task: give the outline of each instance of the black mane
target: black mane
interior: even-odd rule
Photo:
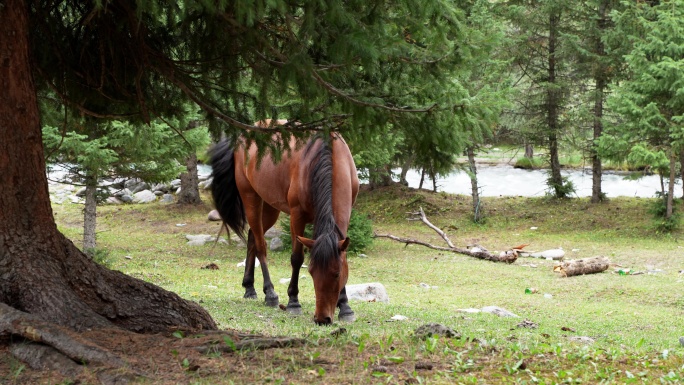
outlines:
[[[314,232],[313,236],[315,241],[314,245],[310,253],[310,265],[315,266],[320,265],[321,268],[325,268],[332,258],[339,258],[340,254],[338,244],[340,231],[335,221],[332,202],[332,172],[333,168],[332,157],[332,149],[324,139],[313,138],[306,147],[305,154],[309,152],[314,146],[319,139],[322,143],[314,158],[311,176],[311,193],[314,210]]]

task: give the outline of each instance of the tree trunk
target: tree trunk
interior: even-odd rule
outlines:
[[[180,193],[178,196],[178,204],[200,204],[201,201],[198,184],[199,183],[197,165],[197,154],[193,151],[186,159],[187,172],[181,174],[180,177],[181,182],[180,189],[181,187]]]
[[[5,181],[0,201],[0,302],[22,311],[38,316],[43,320],[78,330],[116,326],[129,330],[143,332],[160,332],[172,327],[216,329],[216,325],[207,312],[194,302],[184,300],[175,294],[148,283],[102,267],[92,261],[58,231],[50,204],[38,108],[29,55],[28,30],[28,6],[23,0],[6,0],[0,7],[0,113],[0,174]]]
[[[84,222],[83,245],[83,251],[88,257],[93,258],[96,246],[96,225],[97,215],[96,210],[97,206],[96,195],[98,178],[92,171],[88,171],[85,180],[86,187],[85,194]]]
[[[525,143],[524,150],[525,150],[524,155],[524,157],[530,159],[530,160],[533,159],[534,153],[534,149],[533,144],[529,143]]]
[[[425,175],[425,168],[422,168],[421,171],[421,176],[418,189],[422,189],[424,183]]]
[[[592,175],[592,192],[591,203],[598,203],[603,200],[602,187],[602,162],[597,150],[597,140],[601,137],[603,129],[603,110],[604,92],[607,85],[606,73],[607,69],[602,65],[598,65],[599,69],[596,70],[594,77],[596,88],[595,92],[593,124],[593,141],[591,147]],[[595,46],[596,54],[600,57],[606,56],[603,42],[601,38],[606,27],[607,19],[607,1],[603,1],[599,4],[598,13],[597,25],[599,33],[596,39]]]
[[[434,170],[434,168],[431,168],[429,171],[429,176],[433,183],[433,192],[437,193],[437,176]]]
[[[469,164],[469,175],[471,182],[471,194],[473,201],[473,221],[477,223],[482,219],[482,206],[479,195],[479,190],[477,178],[477,168],[476,168],[474,152],[472,147],[468,147],[466,151],[467,151],[467,155]]]
[[[553,189],[556,197],[560,198],[565,196],[562,190],[563,180],[562,181],[558,150],[559,114],[559,106],[560,100],[556,77],[556,59],[558,35],[558,28],[560,21],[560,16],[556,13],[551,13],[549,21],[548,63],[547,108],[547,116],[549,147],[551,174],[550,183]]]
[[[406,176],[412,164],[416,154],[412,154],[403,162],[400,177],[400,183],[405,186],[408,186],[408,183],[406,179]]]
[[[670,219],[673,214],[674,186],[675,185],[676,169],[675,171],[676,165],[677,156],[674,151],[675,150],[671,150],[669,166],[670,166],[669,174],[667,199],[666,206],[666,219]]]
[[[389,165],[384,167],[380,167],[373,169],[369,170],[369,187],[372,189],[389,186],[393,183],[391,176],[391,171]]]

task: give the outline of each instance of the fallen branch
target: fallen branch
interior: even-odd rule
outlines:
[[[410,244],[418,244],[432,249],[457,253],[467,255],[475,258],[497,262],[513,263],[517,260],[518,254],[518,250],[513,249],[497,254],[492,254],[485,249],[480,247],[469,249],[456,247],[453,243],[443,231],[429,221],[421,207],[417,213],[410,213],[415,217],[408,220],[419,220],[433,230],[447,243],[448,247],[439,246],[415,239],[398,237],[390,234],[384,234],[374,233],[374,237],[391,239],[398,242],[405,243],[407,247]]]
[[[595,257],[585,259],[573,260],[561,263],[554,267],[554,272],[559,272],[562,277],[599,273],[608,269],[610,262],[607,257]]]

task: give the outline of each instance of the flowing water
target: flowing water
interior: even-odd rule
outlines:
[[[517,169],[507,165],[478,165],[478,184],[481,189],[481,196],[542,196],[547,192],[546,180],[548,176],[548,170],[529,170]],[[645,175],[635,179],[635,173],[604,173],[602,180],[602,191],[609,197],[625,196],[634,197],[655,197],[656,191],[660,191],[660,177],[656,175]],[[471,195],[471,185],[469,177],[464,171],[454,171],[447,177],[437,179],[437,190],[455,194]],[[575,187],[577,196],[582,197],[592,196],[592,179],[591,170],[563,170],[562,175],[568,177]],[[420,173],[411,170],[406,177],[410,187],[418,188],[420,180]],[[681,195],[682,189],[680,180],[675,187],[675,196]],[[432,189],[432,181],[426,178],[422,187]],[[667,181],[665,183],[667,189]]]

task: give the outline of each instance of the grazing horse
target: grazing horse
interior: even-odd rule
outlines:
[[[263,233],[276,223],[280,211],[290,215],[292,246],[291,262],[292,273],[288,291],[289,301],[286,309],[292,314],[301,314],[298,293],[299,272],[304,260],[303,245],[310,249],[309,271],[313,279],[316,298],[314,321],[318,324],[331,324],[335,311],[335,307],[339,307],[339,320],[354,321],[354,313],[348,303],[345,288],[348,276],[346,251],[350,241],[347,235],[351,209],[360,188],[356,168],[348,146],[339,134],[331,134],[329,138],[313,137],[305,146],[298,146],[294,138],[278,163],[268,154],[259,159],[257,146],[253,144],[248,148],[234,147],[226,141],[221,141],[212,149],[211,160],[213,171],[212,194],[216,207],[224,222],[244,240],[245,226],[249,224],[246,265],[242,285],[245,289],[245,298],[257,298],[254,283],[255,257],[260,261],[263,277],[263,289],[267,306],[275,306],[279,304],[269,273],[267,261],[267,248]],[[303,237],[306,223],[314,223],[313,240]],[[261,121],[254,125],[265,127],[271,126],[271,121]],[[280,126],[287,121],[276,121]]]

